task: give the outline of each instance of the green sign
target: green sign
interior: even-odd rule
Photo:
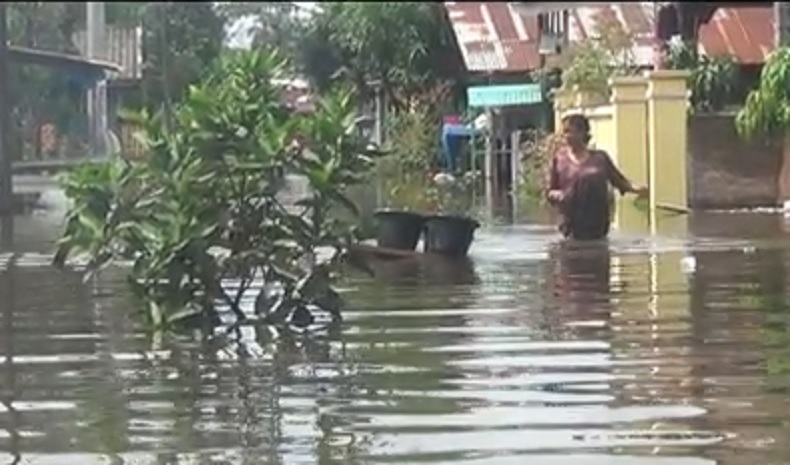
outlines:
[[[542,92],[540,84],[512,84],[508,85],[473,86],[467,89],[467,99],[469,107],[496,107],[533,104],[542,102]]]

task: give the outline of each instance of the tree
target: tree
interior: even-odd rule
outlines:
[[[368,94],[370,82],[379,82],[392,103],[402,107],[414,96],[443,82],[460,80],[463,69],[443,4],[435,2],[327,2],[320,4],[320,10],[315,13],[308,26],[303,40],[299,60],[302,70],[317,84],[325,87],[338,80],[353,83],[360,95]]]
[[[294,2],[225,2],[217,5],[216,10],[227,26],[231,26],[242,20],[252,20],[252,27],[249,32],[252,36],[252,47],[258,48],[265,47],[276,48],[288,56],[295,57],[302,34],[305,30],[306,22],[304,15]]]
[[[608,82],[612,77],[633,74],[637,69],[633,53],[634,39],[632,35],[624,29],[622,24],[618,19],[603,15],[595,15],[594,20],[593,37],[589,40],[574,44],[566,51],[547,64],[547,68],[562,69],[562,86],[567,87],[578,86],[580,90],[602,95],[607,97],[610,91]]]
[[[146,6],[146,2],[105,2],[105,21],[108,25],[131,26],[136,26],[140,24]],[[64,12],[61,22],[65,30],[70,30],[75,31],[79,29],[84,29],[86,25],[87,10],[85,2],[62,2]]]
[[[205,72],[219,56],[222,49],[224,37],[224,21],[215,10],[211,2],[163,2],[144,4],[143,19],[144,38],[143,45],[144,62],[143,71],[143,96],[146,107],[155,108],[162,104],[166,106],[182,99],[189,85],[198,82]]]
[[[692,109],[698,111],[720,111],[730,102],[734,92],[738,77],[736,64],[732,57],[726,55],[710,57],[699,53],[694,42],[674,42],[669,44],[669,52],[667,58],[667,66],[671,69],[690,70],[689,85],[691,92]]]
[[[218,57],[222,49],[225,22],[212,2],[110,2],[105,5],[106,24],[113,26],[143,26],[143,92],[147,106],[156,106],[166,101],[177,101],[181,99],[188,85],[196,83]],[[62,4],[64,29],[69,38],[62,43],[71,44],[71,34],[78,29],[84,29],[86,22],[86,10],[84,2],[67,2]]]
[[[286,64],[280,55],[258,51],[229,52],[201,84],[190,87],[182,104],[174,108],[171,126],[164,126],[161,113],[151,117],[140,115],[148,156],[130,163],[120,159],[83,165],[65,176],[64,191],[72,203],[54,262],[63,267],[69,258],[85,253],[91,259],[88,269],[93,272],[114,261],[134,261],[129,276],[133,292],[147,304],[144,314],[156,329],[190,320],[219,324],[222,306],[243,321],[251,312],[242,307],[242,298],[255,282],[260,283],[257,309],[269,323],[283,323],[290,317],[312,320],[307,306],[317,306],[339,318],[338,297],[328,286],[329,273],[338,266],[349,245],[354,242],[353,218],[341,219],[335,213],[344,207],[356,213],[356,206],[344,195],[348,187],[364,181],[371,162],[364,152],[364,140],[348,129],[354,119],[354,107],[347,93],[325,96],[311,115],[292,113],[280,104],[274,79],[281,77]],[[293,205],[284,203],[283,169],[306,178],[308,194]]]
[[[749,93],[744,106],[737,115],[736,124],[738,131],[746,138],[764,137],[782,141],[782,165],[779,176],[779,194],[782,201],[790,200],[790,103],[790,47],[781,47],[771,53],[761,73],[758,87]]]

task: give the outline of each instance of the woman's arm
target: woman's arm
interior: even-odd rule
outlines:
[[[556,204],[562,201],[562,192],[559,183],[559,174],[557,168],[556,156],[552,156],[546,171],[545,188],[545,196],[548,201],[553,204]]]
[[[637,186],[633,185],[625,176],[614,163],[608,153],[601,151],[601,154],[605,161],[607,171],[609,180],[613,186],[619,190],[622,195],[629,193],[632,193],[641,195],[647,192],[646,187]]]

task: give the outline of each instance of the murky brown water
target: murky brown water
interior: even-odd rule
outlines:
[[[120,292],[122,275],[106,274],[100,286],[83,284],[79,276],[50,270],[43,246],[52,238],[52,218],[37,216],[17,222],[18,254],[3,254],[0,278],[0,463],[69,465],[120,464],[505,464],[674,465],[790,463],[790,375],[790,311],[786,310],[790,241],[778,217],[766,215],[712,215],[691,220],[698,239],[651,239],[615,236],[607,246],[559,247],[550,228],[513,226],[481,231],[469,263],[426,262],[418,266],[385,266],[377,280],[354,278],[344,284],[351,307],[340,331],[272,341],[264,330],[249,334],[248,354],[241,356],[227,348],[167,339],[158,348],[124,316],[130,305]]]

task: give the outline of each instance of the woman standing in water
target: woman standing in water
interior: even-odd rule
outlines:
[[[564,117],[561,122],[565,144],[552,157],[548,171],[546,196],[549,202],[558,207],[561,215],[559,229],[566,238],[585,240],[603,239],[608,235],[610,223],[609,183],[618,189],[622,194],[631,193],[641,196],[647,195],[648,188],[640,186],[634,186],[616,167],[606,152],[588,148],[590,137],[590,122],[583,114],[572,114]]]

